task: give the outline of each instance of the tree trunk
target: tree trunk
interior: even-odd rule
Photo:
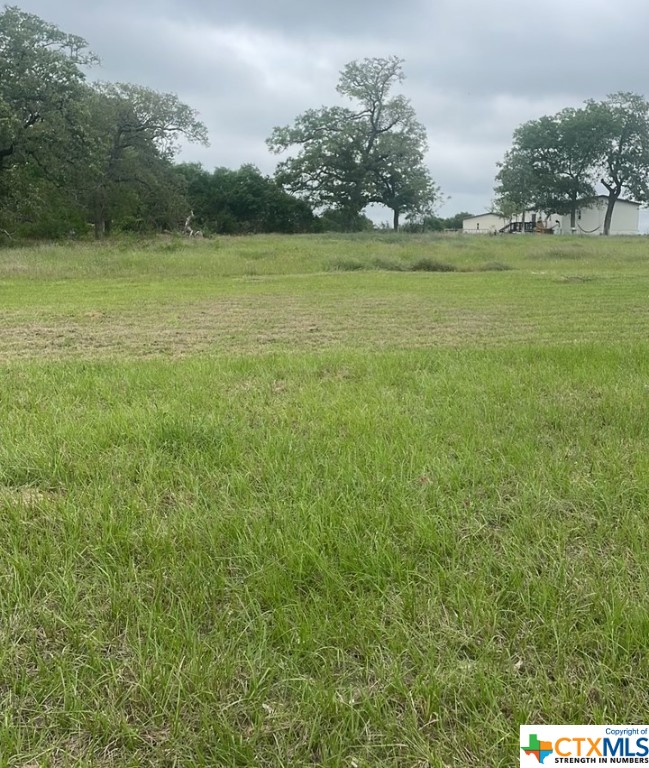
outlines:
[[[604,220],[604,228],[603,233],[606,237],[610,234],[610,230],[614,208],[621,192],[613,188],[609,190],[609,194],[607,202],[607,208]]]
[[[5,158],[9,157],[13,154],[15,150],[15,146],[13,144],[7,147],[0,148],[0,167]]]
[[[393,209],[393,230],[396,231],[399,229],[399,219],[400,213],[398,209]]]
[[[104,238],[106,229],[106,205],[105,200],[106,196],[103,187],[100,185],[95,189],[93,197],[94,217],[94,235],[96,240],[100,240]]]
[[[106,226],[106,221],[102,211],[97,211],[95,217],[95,239],[103,239],[105,234]]]
[[[570,225],[571,233],[574,234],[576,233],[577,223],[577,194],[573,191],[570,195]]]

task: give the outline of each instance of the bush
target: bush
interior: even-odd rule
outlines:
[[[489,262],[477,268],[477,271],[508,271],[514,269],[509,265],[505,264],[501,262],[493,261],[495,262]]]
[[[373,267],[380,270],[393,271],[403,271],[408,268],[403,263],[396,261],[379,257],[378,257],[373,260]]]
[[[317,230],[324,232],[355,232],[372,231],[374,226],[371,220],[361,213],[353,213],[343,210],[332,209],[324,212],[320,217],[317,224]]]
[[[452,272],[456,271],[456,267],[450,264],[442,262],[426,257],[414,262],[410,267],[410,271],[444,272]]]
[[[366,265],[359,261],[354,259],[339,258],[330,264],[329,269],[337,271],[357,271],[365,269]]]

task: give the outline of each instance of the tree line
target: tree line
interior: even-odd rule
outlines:
[[[93,230],[98,239],[116,231],[182,231],[184,221],[205,233],[308,232],[332,229],[357,230],[373,227],[363,210],[373,201],[392,208],[395,228],[401,217],[430,213],[438,191],[424,164],[425,131],[405,97],[390,95],[391,88],[403,79],[402,62],[398,58],[364,60],[346,65],[337,90],[356,106],[313,109],[298,117],[293,127],[275,128],[267,143],[274,153],[297,146],[297,156],[282,160],[274,177],[265,176],[253,165],[209,171],[198,164],[177,163],[180,141],[208,144],[208,132],[195,111],[174,95],[133,84],[88,82],[85,72],[99,62],[85,40],[12,5],[0,12],[0,241],[24,236],[50,238]]]
[[[270,151],[281,157],[272,178],[249,163],[236,170],[177,162],[181,142],[208,143],[208,132],[195,111],[176,96],[135,84],[88,82],[85,72],[99,62],[86,41],[12,5],[0,12],[0,244],[21,237],[52,238],[91,231],[100,239],[114,231],[218,233],[353,231],[373,228],[365,209],[376,203],[392,211],[392,227],[415,231],[459,229],[465,213],[444,220],[434,213],[441,194],[426,165],[427,135],[407,97],[393,93],[404,79],[403,62],[399,57],[371,58],[350,62],[342,70],[336,90],[344,103],[305,111],[290,125],[275,127],[266,142]],[[600,183],[609,195],[604,230],[608,235],[614,204],[624,192],[640,202],[649,202],[649,103],[636,93],[617,93],[600,102],[589,100],[580,108],[572,108],[522,124],[514,133],[512,146],[497,170],[495,208],[506,218],[532,210],[571,216],[573,229],[578,209],[593,199]]]
[[[142,86],[120,83],[87,83],[84,70],[98,63],[86,41],[15,7],[6,7],[0,16],[0,225],[7,237],[12,232],[34,236],[52,237],[93,224],[98,238],[108,234],[117,222],[140,220],[153,227],[167,225],[180,203],[181,187],[173,163],[181,138],[206,144],[208,132],[193,110],[172,94],[158,93]]]

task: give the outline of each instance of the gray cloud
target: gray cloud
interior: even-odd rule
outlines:
[[[491,199],[496,164],[509,145],[514,128],[522,122],[620,89],[643,92],[645,73],[649,67],[649,49],[644,40],[649,23],[649,6],[641,0],[549,0],[532,8],[514,0],[495,0],[491,4],[472,0],[414,0],[366,2],[359,0],[331,0],[327,3],[306,3],[302,0],[230,0],[216,3],[209,0],[116,0],[110,2],[79,0],[23,0],[21,7],[86,38],[104,63],[92,76],[98,79],[128,81],[175,93],[198,110],[210,130],[211,148],[186,147],[182,158],[202,161],[207,168],[252,162],[271,173],[277,160],[265,148],[265,140],[274,125],[289,123],[303,109],[335,101],[338,72],[347,61],[368,56],[400,55],[406,60],[404,89],[429,133],[428,161],[433,175],[451,199],[442,210],[448,214],[460,209],[482,211]]]

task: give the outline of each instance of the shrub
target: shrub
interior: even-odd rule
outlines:
[[[329,269],[337,271],[356,271],[365,269],[366,265],[359,261],[354,259],[344,258],[338,258],[330,264]]]
[[[456,271],[456,267],[450,264],[442,262],[426,257],[413,263],[410,267],[410,271],[444,272],[451,272]]]
[[[481,266],[477,268],[477,271],[508,271],[514,269],[509,265],[505,264],[501,262],[493,261],[495,262],[488,262]]]
[[[392,271],[403,271],[408,268],[403,263],[396,261],[380,257],[376,257],[372,263],[374,268],[381,270]]]

